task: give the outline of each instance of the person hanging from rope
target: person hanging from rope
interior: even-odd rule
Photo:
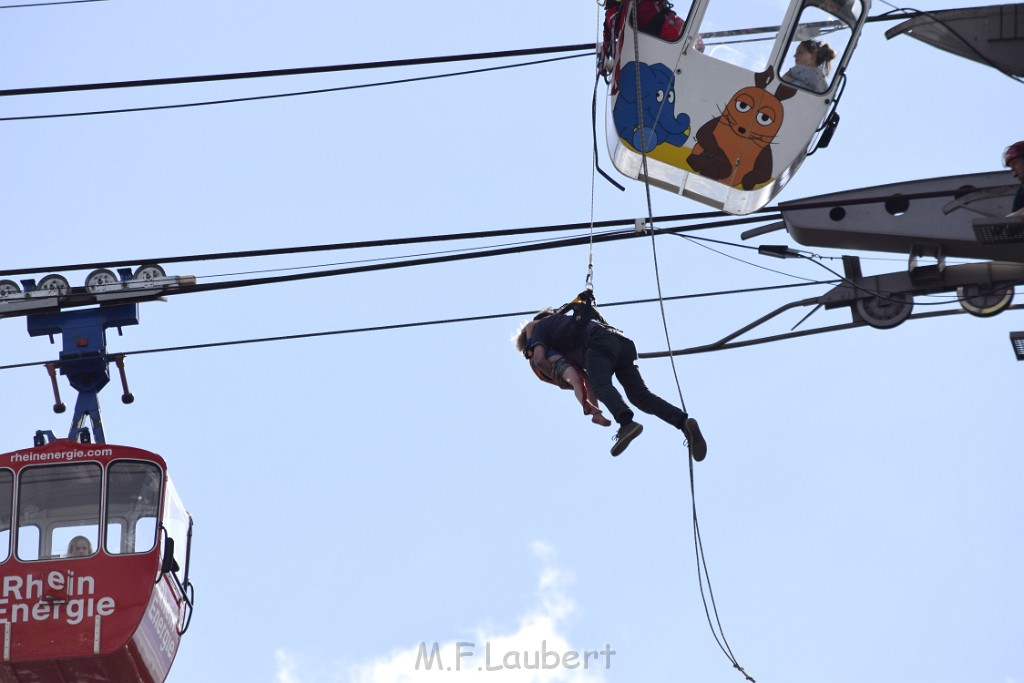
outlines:
[[[707,452],[707,445],[696,420],[680,409],[651,392],[647,387],[635,363],[638,357],[634,342],[608,323],[595,308],[592,291],[586,290],[570,303],[557,310],[543,309],[531,320],[524,322],[515,337],[516,348],[529,360],[533,371],[545,381],[570,383],[565,374],[582,371],[582,378],[594,397],[609,410],[619,426],[611,450],[611,456],[618,456],[643,430],[642,425],[634,420],[634,414],[612,382],[613,375],[618,380],[630,402],[641,411],[654,415],[683,432],[688,442],[690,455],[697,461],[703,460]],[[587,406],[584,394],[583,406],[586,414]]]

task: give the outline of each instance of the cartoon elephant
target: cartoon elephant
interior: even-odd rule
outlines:
[[[629,142],[638,150],[649,152],[662,143],[667,143],[681,147],[690,136],[690,117],[686,113],[675,115],[674,74],[665,64],[652,64],[629,62],[619,69],[618,96],[612,112],[615,126],[619,136]],[[638,73],[642,100],[641,107],[637,103],[637,83]],[[640,109],[642,109],[643,130],[640,124]]]

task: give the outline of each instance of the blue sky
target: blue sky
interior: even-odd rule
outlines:
[[[570,396],[536,382],[508,341],[521,319],[510,318],[216,349],[127,356],[134,405],[123,406],[114,386],[101,395],[108,440],[160,452],[196,522],[193,574],[198,604],[169,681],[299,683],[445,681],[741,681],[708,630],[697,584],[685,448],[678,433],[652,419],[622,458],[610,458],[611,435],[580,416]],[[676,360],[684,397],[708,436],[709,458],[695,467],[697,506],[719,614],[734,655],[758,681],[1024,683],[1024,515],[1019,411],[1024,383],[1006,336],[1024,323],[1014,310],[986,320],[964,315],[909,322],[888,332],[867,328]],[[630,180],[624,193],[592,176],[590,114],[594,62],[584,59],[420,83],[243,104],[90,117],[0,122],[1,268],[128,259],[633,218],[648,213],[643,185]],[[0,12],[1,87],[9,88],[349,63],[585,43],[596,39],[599,7],[585,2],[498,6],[479,3],[179,2],[111,1]],[[1003,75],[903,37],[885,41],[886,24],[869,24],[851,61],[833,145],[808,159],[779,200],[911,179],[996,170],[1003,147],[1019,138],[1024,89]],[[534,310],[571,299],[584,285],[589,250],[582,247],[181,297],[141,306],[141,324],[110,335],[110,350],[122,353],[189,344]],[[609,307],[604,312],[648,353],[712,342],[791,300],[811,295],[810,288],[666,302],[668,343],[657,304]],[[0,99],[0,117],[176,103],[349,85],[454,70],[442,68]],[[668,235],[656,241],[661,288],[666,296],[770,286],[829,277],[809,261],[778,261],[719,246],[738,261]],[[431,673],[414,670],[420,642],[452,649],[461,641],[500,650],[616,651],[609,668]],[[594,246],[594,284],[599,303],[657,297],[651,241],[636,239]],[[5,370],[4,451],[26,446],[37,428],[67,431],[67,417],[54,415],[44,369]],[[272,259],[174,264],[166,270],[214,282],[226,273],[306,266],[451,248],[432,245]],[[60,348],[28,335],[21,319],[0,320],[4,364],[49,360]],[[677,401],[670,362],[650,359],[639,366],[653,391]],[[654,215],[703,211],[698,203],[654,190]],[[865,274],[900,271],[906,256],[863,253]],[[848,311],[818,311],[805,326],[848,322]],[[716,230],[710,237],[737,243],[741,227]],[[766,332],[785,332],[805,313],[798,310]],[[981,5],[930,1],[921,10]]]

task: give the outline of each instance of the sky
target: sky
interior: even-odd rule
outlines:
[[[141,305],[141,324],[108,334],[110,352],[124,352],[135,403],[125,406],[113,384],[101,396],[107,441],[159,452],[195,522],[192,574],[196,610],[168,681],[286,683],[743,681],[714,640],[702,604],[693,539],[688,458],[680,433],[646,415],[644,433],[617,459],[608,455],[613,430],[590,425],[568,394],[537,382],[509,341],[527,312],[569,301],[586,284],[589,248],[577,247],[174,297]],[[719,618],[735,658],[758,681],[861,683],[1024,683],[1024,502],[1019,413],[1024,377],[1006,338],[1024,322],[1014,310],[986,319],[963,315],[909,321],[891,331],[865,328],[638,364],[651,390],[678,404],[677,374],[688,411],[701,422],[710,454],[694,467],[695,501]],[[0,121],[0,269],[152,258],[638,218],[649,213],[644,184],[619,177],[623,192],[592,173],[591,106],[594,61],[591,57],[429,81],[245,103],[94,116]],[[500,6],[468,1],[375,3],[111,0],[0,11],[0,89],[355,63],[590,43],[596,39],[600,8],[592,1]],[[868,25],[851,60],[832,146],[811,156],[777,199],[782,201],[912,179],[999,170],[1002,148],[1023,137],[1024,88],[1004,75],[902,36],[887,42],[884,22]],[[617,306],[613,303],[783,285],[831,277],[812,261],[767,259],[739,246],[743,225],[702,232],[729,245],[706,245],[666,235],[595,244],[593,290],[607,317],[649,354],[711,343],[792,300],[826,292],[824,286],[665,301]],[[347,86],[490,65],[468,64],[0,99],[0,118],[159,105]],[[309,267],[522,241],[501,240],[166,265],[168,274],[194,274],[201,283]],[[47,373],[38,366],[0,372],[7,399],[0,429],[5,452],[28,446],[36,429],[67,433],[69,417],[54,415]],[[0,365],[55,360],[60,347],[27,335],[23,318],[0,319]],[[155,348],[474,317],[489,319],[198,350],[140,353]],[[693,201],[654,188],[649,198],[655,217],[706,211]],[[865,275],[902,271],[907,255],[862,253]],[[448,671],[417,669],[418,653],[435,645]],[[816,312],[803,327],[849,322],[847,309]],[[543,650],[559,653],[551,669],[511,668]],[[764,328],[766,334],[787,332],[807,311],[797,309]],[[835,269],[842,251],[814,249]],[[929,1],[920,10],[982,4]],[[614,176],[601,133],[600,162]],[[79,286],[88,271],[62,273]],[[769,241],[797,246],[784,232]]]

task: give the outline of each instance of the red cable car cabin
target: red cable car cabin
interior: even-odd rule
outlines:
[[[192,589],[187,577],[192,522],[166,473],[166,463],[158,455],[131,447],[59,439],[42,446],[0,455],[0,683],[164,682],[191,615]]]

